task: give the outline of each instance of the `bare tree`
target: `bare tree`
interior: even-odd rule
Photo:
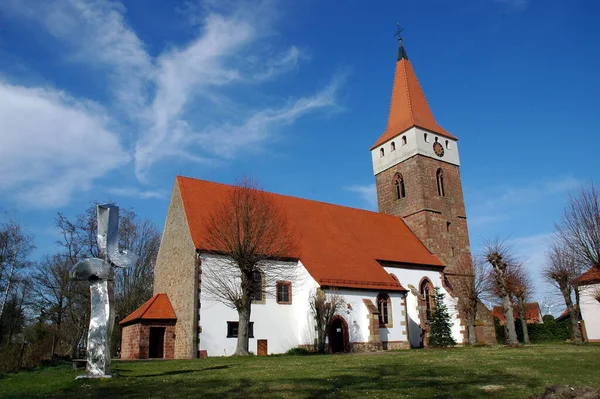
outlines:
[[[219,203],[207,219],[207,241],[214,254],[222,255],[221,260],[214,260],[212,267],[202,266],[202,280],[203,288],[210,297],[236,310],[239,318],[237,347],[234,355],[248,355],[250,318],[252,299],[263,295],[266,287],[274,281],[283,280],[290,281],[294,279],[296,262],[289,262],[296,254],[297,239],[292,233],[288,224],[286,215],[276,202],[272,195],[260,190],[255,181],[245,178],[240,180],[236,186],[232,187],[225,200]]]
[[[469,344],[476,345],[475,323],[479,306],[488,288],[487,275],[485,269],[485,261],[479,257],[474,257],[473,259],[465,258],[462,262],[469,262],[472,266],[463,269],[472,271],[467,274],[453,276],[452,281],[452,286],[457,298],[457,309],[466,319],[468,327]]]
[[[571,329],[574,343],[579,345],[583,343],[581,333],[579,329],[578,323],[580,319],[579,312],[575,307],[572,300],[572,293],[578,291],[576,284],[576,279],[582,272],[582,268],[578,261],[576,256],[571,248],[563,246],[560,239],[551,243],[547,256],[547,263],[543,270],[543,276],[554,285],[558,287],[564,299],[570,317]]]
[[[511,293],[508,279],[510,274],[510,267],[516,264],[511,248],[505,241],[497,239],[486,243],[484,250],[486,259],[492,268],[492,273],[495,283],[495,288],[502,302],[505,319],[504,324],[506,333],[506,345],[518,345],[518,341],[516,333],[511,297]]]
[[[588,187],[582,187],[576,196],[571,195],[561,221],[556,225],[558,237],[562,244],[569,248],[579,264],[586,265],[591,265],[600,269],[600,194],[592,184]]]
[[[26,268],[30,267],[32,263],[27,259],[34,248],[32,236],[26,234],[19,223],[12,218],[11,221],[0,223],[0,285],[2,301],[0,304],[0,318],[2,317],[5,306],[10,296],[13,285],[18,278],[19,271]]]
[[[523,333],[523,340],[525,344],[530,344],[525,305],[527,300],[532,296],[533,286],[530,275],[525,268],[522,263],[516,263],[509,268],[507,281],[508,281],[509,290],[515,298]]]
[[[328,294],[319,288],[318,287],[310,299],[310,308],[315,320],[317,335],[317,348],[318,352],[323,353],[325,352],[325,339],[328,335],[332,321],[335,315],[340,313],[346,304],[342,297],[335,292]]]

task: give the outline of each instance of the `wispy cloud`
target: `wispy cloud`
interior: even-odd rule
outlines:
[[[479,188],[475,191],[466,193],[467,208],[470,225],[479,227],[510,219],[510,215],[519,209],[537,204],[561,193],[566,193],[579,187],[581,182],[572,176],[561,176],[561,177],[542,179],[544,180],[534,181],[527,185],[517,186],[504,185],[500,186]]]
[[[118,197],[125,197],[143,199],[164,199],[166,196],[166,192],[162,190],[143,190],[138,188],[132,187],[126,187],[122,188],[108,188],[107,192],[114,195]]]
[[[110,129],[108,120],[102,108],[96,104],[72,98],[64,93],[48,89],[32,89],[0,82],[0,123],[2,130],[0,137],[0,190],[3,194],[29,206],[42,207],[54,207],[66,204],[75,192],[90,188],[93,181],[119,166],[128,163],[130,158],[122,148],[117,134]]]
[[[363,202],[367,205],[370,210],[377,210],[377,193],[375,184],[368,184],[366,185],[354,185],[345,187],[345,189],[352,192],[357,193]]]
[[[330,84],[315,92],[277,101],[271,96],[254,95],[252,102],[238,97],[237,88],[252,87],[255,93],[260,93],[260,84],[296,70],[304,57],[297,46],[277,47],[268,42],[276,19],[275,4],[269,0],[230,3],[225,8],[222,2],[209,1],[190,8],[196,36],[186,43],[173,46],[155,56],[149,55],[145,44],[126,21],[126,9],[121,3],[105,0],[50,0],[43,2],[31,0],[6,0],[0,7],[9,16],[40,26],[52,37],[63,44],[60,59],[79,64],[105,79],[110,102],[105,104],[103,126],[112,126],[110,133],[114,138],[117,131],[123,144],[132,154],[134,172],[140,182],[144,182],[155,164],[173,158],[218,165],[218,159],[230,159],[240,153],[240,149],[268,145],[279,129],[316,110],[331,108],[336,105],[336,94],[344,79],[334,76]],[[68,192],[73,192],[79,186],[63,187]],[[96,177],[110,170],[99,168]],[[55,129],[62,124],[49,121]]]

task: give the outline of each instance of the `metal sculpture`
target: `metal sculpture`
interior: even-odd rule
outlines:
[[[98,233],[97,238],[99,253],[99,258],[87,258],[77,263],[71,271],[71,279],[90,282],[90,289],[91,311],[87,345],[87,358],[86,373],[76,378],[111,378],[111,364],[110,343],[114,322],[114,267],[124,268],[134,264],[139,257],[124,250],[120,251],[118,247],[118,236],[119,206],[106,204],[97,206]]]

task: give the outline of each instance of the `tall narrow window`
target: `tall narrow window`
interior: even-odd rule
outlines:
[[[260,302],[263,301],[263,277],[261,272],[259,271],[254,271],[253,273],[252,284],[252,291],[251,295],[252,301],[256,302]]]
[[[451,222],[447,222],[446,224],[447,230],[447,232],[451,232],[450,231]]]
[[[429,142],[428,138],[428,134],[426,133],[424,133],[424,140],[425,142]]]
[[[395,142],[391,142],[391,151],[395,151],[396,149]]]
[[[437,170],[436,174],[437,186],[438,196],[445,196],[444,181],[443,172],[441,168]]]
[[[406,145],[407,144],[407,140],[406,136],[402,136],[402,145]]]
[[[378,308],[379,312],[379,323],[382,328],[390,324],[391,307],[391,303],[389,295],[385,293],[380,293],[377,297]]]
[[[448,149],[450,148],[449,145],[449,141],[447,140],[445,140],[445,145],[447,150]]]
[[[394,187],[395,199],[397,200],[406,197],[406,192],[403,177],[401,174],[396,174],[395,178],[394,179]]]
[[[421,298],[423,306],[424,314],[426,320],[431,320],[432,313],[433,307],[433,287],[431,283],[427,278],[422,283],[420,289]]]
[[[381,148],[380,151],[380,157],[383,157],[384,155],[384,148]]]

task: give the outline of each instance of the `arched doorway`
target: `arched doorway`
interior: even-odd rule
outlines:
[[[348,328],[347,324],[341,316],[337,316],[332,320],[329,332],[329,343],[330,351],[333,353],[347,352],[349,347],[348,332]]]

